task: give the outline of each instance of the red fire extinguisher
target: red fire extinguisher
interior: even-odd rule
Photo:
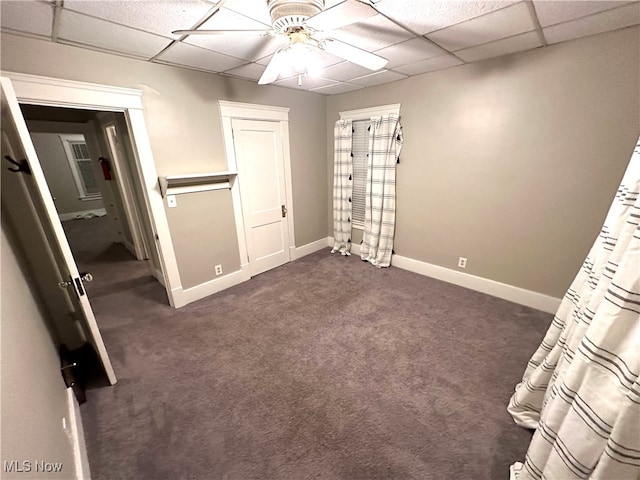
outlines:
[[[103,174],[104,178],[106,181],[110,181],[112,179],[111,176],[111,169],[110,165],[109,160],[103,157],[99,157],[99,159]]]

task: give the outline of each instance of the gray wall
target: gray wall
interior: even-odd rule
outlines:
[[[46,177],[48,186],[55,200],[56,208],[59,214],[78,212],[104,208],[102,199],[85,201],[80,200],[69,163],[59,135],[55,133],[31,133],[31,137]]]
[[[468,257],[467,273],[561,298],[578,270],[600,228],[640,132],[640,76],[639,27],[631,28],[410,78],[406,80],[327,98],[327,132],[331,132],[340,111],[401,102],[401,118],[405,143],[397,173],[397,222],[395,248],[397,254],[456,270],[459,256]],[[327,143],[329,173],[327,192],[331,189],[332,162],[332,139],[330,134]],[[329,212],[328,231],[332,234],[331,216]]]
[[[218,100],[225,100],[290,107],[290,132],[295,232],[295,245],[300,246],[326,237],[327,191],[324,180],[327,176],[325,99],[322,95],[269,86],[259,86],[253,82],[150,63],[38,40],[1,34],[1,64],[3,70],[141,89],[146,120],[158,175],[211,172],[226,169],[226,164]],[[232,231],[235,227],[230,195],[228,190],[225,195],[208,195],[204,206],[201,202],[182,202],[169,216],[169,225],[175,246],[183,286],[188,287],[215,278],[213,265],[222,263],[225,273],[233,272],[233,265],[239,265],[237,240],[225,234],[222,239],[219,233]],[[216,224],[201,221],[206,213],[216,210]],[[219,245],[221,258],[211,258],[211,245]],[[220,242],[228,239],[233,243],[220,246]]]
[[[74,478],[75,472],[71,444],[61,424],[64,416],[68,424],[67,392],[59,369],[60,361],[42,313],[39,309],[31,291],[31,282],[20,268],[14,240],[3,219],[0,244],[2,262],[1,285],[1,351],[1,448],[3,469],[5,461],[31,462],[42,461],[63,463],[63,469],[59,474],[9,473],[3,472],[2,479],[36,478]]]

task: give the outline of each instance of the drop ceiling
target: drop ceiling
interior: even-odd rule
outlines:
[[[275,85],[327,94],[338,94],[467,63],[527,50],[640,24],[640,1],[520,0],[370,0],[378,14],[363,21],[326,32],[331,37],[384,57],[390,60],[383,70],[373,72],[322,51],[321,60],[324,67],[319,78],[305,78],[300,87],[296,78],[280,78]],[[2,31],[154,62],[225,75],[257,82],[274,52],[286,43],[286,37],[203,36],[199,35],[178,36],[170,32],[179,29],[268,29],[271,25],[265,0],[1,0],[0,20]],[[342,0],[325,0],[327,9]]]

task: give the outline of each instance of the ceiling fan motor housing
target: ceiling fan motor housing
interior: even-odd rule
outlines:
[[[289,28],[301,27],[306,20],[324,10],[324,0],[267,0],[272,21],[273,27],[276,31],[285,33]]]

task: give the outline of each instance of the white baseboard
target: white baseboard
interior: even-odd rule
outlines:
[[[67,426],[73,451],[75,472],[75,479],[80,480],[90,480],[91,476],[83,428],[81,418],[79,406],[74,394],[72,388],[67,388],[68,411],[69,425]]]
[[[106,215],[106,209],[96,209],[80,211],[59,214],[60,221],[65,221],[73,219],[80,219],[86,216],[94,216],[101,217]]]
[[[396,267],[450,283],[536,309],[554,314],[561,303],[561,299],[521,288],[439,266],[410,258],[393,254],[391,264]],[[360,245],[351,245],[351,254],[360,255]],[[333,238],[328,236],[328,245],[333,247]]]
[[[326,248],[328,244],[328,237],[326,237],[316,241],[306,244],[300,247],[295,247],[295,258],[292,258],[292,260],[300,258],[315,252]]]
[[[246,281],[250,279],[250,277],[248,265],[243,265],[240,270],[231,273],[221,277],[187,289],[176,289],[173,294],[174,307],[178,308],[208,296]]]

